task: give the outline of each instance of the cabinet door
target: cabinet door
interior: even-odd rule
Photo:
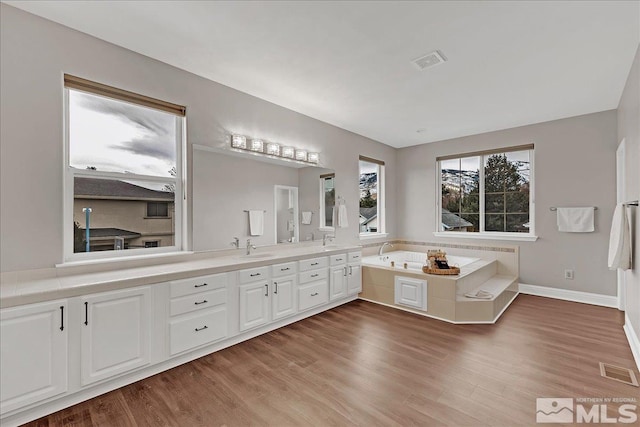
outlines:
[[[297,284],[296,281],[295,276],[290,276],[286,277],[278,278],[273,281],[272,300],[272,319],[275,320],[283,318],[292,315],[296,313],[296,306],[295,289]]]
[[[84,312],[84,322],[81,326],[81,383],[85,385],[126,372],[145,365],[149,363],[150,334],[152,321],[151,316],[151,291],[149,287],[140,287],[131,289],[109,292],[80,298]]]
[[[267,323],[269,320],[269,286],[268,282],[263,281],[239,286],[239,304],[240,326],[240,331],[244,331]]]
[[[347,296],[347,273],[348,267],[343,265],[338,267],[331,267],[330,272],[330,300],[336,300]]]
[[[427,304],[427,282],[422,280],[407,277],[395,276],[394,285],[395,285],[394,294],[394,304],[403,305],[417,309],[426,310]]]
[[[361,264],[357,263],[358,264],[350,264],[348,267],[348,294],[351,295],[360,293],[362,290],[362,283]]]
[[[67,300],[49,302],[5,309],[0,312],[0,413],[5,413],[59,394],[67,391]]]

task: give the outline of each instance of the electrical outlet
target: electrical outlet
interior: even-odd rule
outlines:
[[[569,280],[573,280],[574,278],[574,270],[570,269],[566,269],[564,272],[564,278]]]

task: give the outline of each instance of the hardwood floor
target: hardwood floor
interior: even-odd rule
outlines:
[[[536,397],[640,397],[638,388],[600,377],[598,361],[634,368],[634,362],[622,329],[623,315],[617,310],[532,296],[520,295],[496,325],[454,325],[362,301],[356,301],[202,358],[35,421],[29,426],[141,426],[350,425],[369,426],[446,425],[463,426],[496,425],[503,426],[536,425]],[[617,405],[609,405],[609,415],[617,415]]]

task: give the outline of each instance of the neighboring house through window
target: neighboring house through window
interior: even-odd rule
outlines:
[[[503,237],[516,234],[534,236],[533,201],[533,145],[521,146],[487,151],[442,157],[438,158],[440,198],[438,205],[438,228],[440,232],[457,233],[473,233],[486,236]]]
[[[71,260],[141,253],[182,250],[183,235],[182,231],[183,205],[182,171],[184,107],[71,76],[65,74],[66,127],[65,149],[65,260]]]
[[[384,183],[384,162],[363,156],[359,157],[359,190],[360,194],[359,207],[359,219],[360,233],[361,237],[372,236],[385,233],[385,224],[384,220],[385,212]]]

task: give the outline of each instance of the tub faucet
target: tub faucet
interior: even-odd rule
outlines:
[[[327,240],[332,241],[335,237],[334,235],[324,234],[323,237],[323,246],[327,246],[326,245]]]
[[[246,254],[246,255],[250,255],[251,251],[251,249],[257,249],[256,246],[251,244],[251,240],[249,239],[247,239]]]
[[[379,251],[379,256],[382,256],[385,247],[388,246],[392,248],[394,247],[391,243],[387,242],[384,242],[380,248]]]

